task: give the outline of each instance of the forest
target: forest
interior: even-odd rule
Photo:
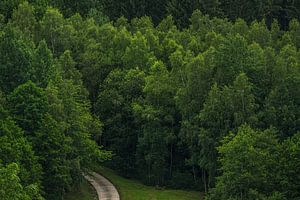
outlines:
[[[66,193],[73,187],[82,184],[82,173],[89,171],[100,165],[115,170],[124,177],[137,179],[144,184],[164,188],[195,190],[205,192],[205,200],[298,200],[300,196],[300,0],[273,0],[267,1],[251,0],[134,0],[0,0],[0,200],[63,200]]]

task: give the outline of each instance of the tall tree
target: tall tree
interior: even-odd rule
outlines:
[[[299,181],[300,177],[299,176],[299,172],[300,144],[300,134],[298,131],[298,133],[284,141],[281,147],[281,154],[280,165],[282,168],[280,174],[281,180],[282,178],[281,185],[281,189],[288,199],[295,199],[300,195],[299,192],[299,186],[300,188]]]
[[[140,122],[142,122],[142,133],[139,137],[137,149],[138,163],[141,169],[147,168],[147,182],[159,185],[165,184],[166,178],[172,175],[174,158],[174,148],[176,144],[174,142],[177,136],[178,131],[178,127],[176,127],[177,116],[177,112],[174,106],[174,102],[173,97],[175,92],[170,78],[170,74],[162,62],[157,62],[151,67],[149,76],[146,77],[143,91],[145,95],[145,99],[142,105],[136,104],[134,106],[134,110]]]
[[[34,53],[32,74],[31,75],[31,79],[36,85],[40,87],[45,88],[50,80],[51,76],[54,72],[53,66],[54,62],[52,53],[51,52],[48,48],[46,42],[43,40],[39,42],[38,46],[35,50]]]
[[[279,154],[279,143],[273,130],[256,131],[247,126],[241,126],[236,136],[232,133],[222,141],[223,144],[217,149],[221,155],[220,159],[222,175],[217,178],[217,183],[215,189],[213,189],[207,199],[285,199],[283,194],[278,191],[278,176],[276,176],[279,169],[277,161],[280,159]]]
[[[45,114],[48,112],[48,105],[47,98],[45,93],[42,89],[37,87],[33,82],[29,81],[24,84],[19,86],[12,92],[8,98],[9,102],[11,106],[11,111],[17,123],[25,132],[30,141],[34,140],[35,136],[35,132],[41,127],[41,123]]]
[[[81,171],[92,167],[96,164],[109,158],[111,156],[108,152],[101,150],[101,147],[97,146],[96,142],[92,140],[92,135],[101,133],[101,126],[93,125],[91,124],[95,122],[100,123],[90,114],[90,105],[88,100],[82,93],[82,85],[75,85],[72,80],[61,78],[61,74],[58,74],[58,77],[50,83],[46,89],[50,109],[49,113],[55,121],[60,122],[59,124],[62,126],[65,137],[62,135],[66,140],[71,139],[71,149],[67,149],[68,155],[68,161],[71,167],[70,171],[73,183],[78,183],[81,178]],[[56,129],[54,129],[54,134],[58,134]]]
[[[296,58],[297,56],[296,49],[289,45],[282,49],[277,59],[276,66],[272,69],[274,70],[273,75],[274,76],[273,87],[266,99],[265,104],[265,110],[263,114],[265,124],[272,125],[278,129],[282,138],[285,138],[294,134],[298,131],[300,126],[299,117],[300,116],[299,109],[299,81],[299,69],[298,71],[299,62]]]
[[[73,26],[67,23],[66,22],[63,16],[60,12],[59,10],[52,8],[47,8],[47,9],[43,17],[40,22],[40,29],[38,33],[38,40],[40,40],[45,39],[54,56],[58,56],[62,54],[65,50],[71,49],[72,43],[74,37],[75,31]]]
[[[122,174],[126,176],[132,176],[136,175],[136,171],[135,158],[138,133],[139,128],[134,119],[132,107],[132,103],[137,102],[141,98],[144,85],[144,80],[145,76],[144,72],[138,69],[132,69],[130,70],[113,70],[108,76],[100,89],[96,105],[96,114],[103,120],[104,126],[104,132],[99,143],[105,146],[109,150],[113,151],[115,155],[110,163],[113,168],[118,170]]]
[[[199,165],[208,171],[208,186],[212,186],[214,183],[214,179],[217,174],[217,156],[216,147],[219,146],[221,139],[228,134],[229,130],[235,130],[244,123],[255,124],[256,121],[254,97],[252,93],[252,87],[246,75],[242,72],[236,79],[231,87],[226,86],[222,89],[214,85],[209,93],[204,105],[204,106],[199,115],[200,130],[199,131],[199,144],[201,149],[199,159]]]
[[[33,44],[22,39],[22,33],[18,31],[9,24],[5,29],[3,34],[0,35],[1,39],[0,44],[0,72],[1,70],[0,79],[1,87],[4,92],[11,92],[16,87],[21,84],[25,83],[30,78],[30,74],[32,70],[33,48]]]
[[[28,190],[23,192],[33,192],[25,194],[32,197],[36,196],[36,200],[41,198],[41,188],[40,186],[42,173],[41,172],[41,167],[38,162],[38,158],[35,154],[33,150],[31,145],[25,137],[23,132],[15,123],[9,115],[7,108],[7,104],[1,94],[0,101],[0,168],[4,167],[1,171],[1,188],[6,188],[5,191],[1,190],[0,194],[1,198],[5,199],[9,199],[8,196],[13,195],[20,195],[21,190],[27,188]],[[16,186],[16,194],[10,193],[14,190],[9,190]],[[15,183],[10,182],[14,176],[17,179],[14,179]],[[4,171],[6,170],[14,170],[12,171]],[[8,172],[13,174],[6,174]],[[17,197],[21,198],[22,196]],[[7,169],[5,169],[6,165]]]
[[[68,158],[68,154],[72,151],[71,142],[71,137],[64,135],[64,130],[62,124],[54,120],[50,115],[46,115],[43,119],[41,123],[41,127],[35,134],[35,148],[44,172],[42,181],[46,199],[60,200],[65,193],[70,190],[72,183],[73,185],[71,174],[72,164]]]
[[[34,199],[39,200],[43,200],[43,198],[38,194],[37,196],[37,190],[33,187],[23,187],[18,176],[20,171],[20,167],[15,163],[12,163],[3,167],[0,163],[0,187],[1,189],[0,194],[0,198],[4,200],[9,200],[13,199],[16,200],[29,200]]]
[[[33,6],[31,5],[26,1],[24,2],[18,6],[18,9],[14,10],[12,17],[12,23],[13,23],[15,27],[17,27],[28,37],[32,39],[34,38],[34,36],[36,29],[37,22],[35,16],[35,10]]]

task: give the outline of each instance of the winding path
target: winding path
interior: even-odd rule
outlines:
[[[93,172],[88,175],[84,175],[85,179],[88,180],[95,189],[97,193],[98,197],[98,200],[120,200],[120,197],[118,192],[114,185],[108,180],[104,177],[97,173]]]

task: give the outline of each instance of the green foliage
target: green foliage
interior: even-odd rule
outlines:
[[[67,0],[48,0],[49,3],[60,9],[65,16],[70,16],[76,13],[80,13],[82,16],[86,16],[92,8],[93,9],[101,10],[101,1],[97,0],[87,0],[83,1],[77,0],[73,1]]]
[[[71,48],[71,46],[70,42],[72,41],[72,37],[74,36],[74,27],[66,23],[64,19],[62,14],[56,9],[52,8],[48,8],[45,13],[41,21],[40,22],[40,29],[38,35],[38,39],[40,40],[45,39],[48,45],[51,50],[53,55],[57,56],[64,52],[66,50]]]
[[[101,150],[91,138],[91,134],[97,136],[101,130],[100,123],[89,112],[89,106],[86,95],[86,90],[82,87],[81,74],[76,68],[69,51],[62,55],[57,64],[54,65],[52,54],[43,40],[36,51],[32,73],[32,79],[41,86],[47,88],[45,90],[37,86],[31,81],[19,86],[9,95],[8,100],[11,112],[18,125],[25,131],[25,135],[31,143],[44,172],[42,177],[37,172],[33,173],[39,168],[32,168],[26,175],[29,179],[31,175],[37,176],[36,181],[41,181],[44,189],[46,199],[60,199],[72,186],[80,181],[81,171],[87,168],[91,168],[94,164],[109,158],[110,154]],[[29,161],[24,161],[26,165],[30,164],[30,155],[28,152],[26,157]],[[3,135],[3,142],[8,144],[9,138],[5,139]],[[21,172],[27,168],[21,164],[22,169]],[[23,173],[19,176],[23,179]],[[25,184],[31,180],[26,180]],[[3,155],[9,155],[8,152]],[[9,163],[13,161],[4,161]],[[31,164],[31,168],[35,165]],[[19,154],[13,153],[17,156]]]
[[[284,138],[292,135],[298,131],[300,126],[299,117],[300,116],[299,109],[299,69],[299,61],[295,58],[297,57],[296,52],[294,48],[290,46],[284,47],[279,55],[278,61],[274,70],[274,76],[277,77],[273,88],[270,92],[266,100],[266,111],[264,112],[265,116],[266,122],[267,123],[274,126],[281,132],[281,136]]]
[[[0,178],[1,191],[0,193],[1,199],[16,199],[29,198],[35,196],[39,199],[41,198],[40,194],[41,194],[40,188],[41,168],[37,157],[34,153],[30,143],[25,138],[22,131],[14,122],[8,115],[8,113],[2,105],[0,108],[0,162],[1,174],[0,172],[1,180]],[[32,193],[29,192],[32,188]],[[14,198],[13,195],[17,195]]]
[[[242,126],[236,135],[232,133],[223,140],[221,146],[217,149],[221,155],[219,160],[222,166],[221,168],[222,175],[217,178],[217,183],[215,188],[211,190],[210,194],[207,199],[292,199],[296,199],[299,194],[299,184],[296,183],[299,181],[297,162],[298,164],[299,150],[299,133],[281,143],[277,140],[275,129],[271,129],[263,131],[256,131],[247,126]]]
[[[67,193],[64,197],[65,200],[93,200],[98,197],[95,190],[89,182],[85,180],[83,180],[83,181],[80,185],[73,188],[72,189],[72,190]]]
[[[232,134],[224,138],[222,146],[218,148],[219,153],[221,154],[220,159],[222,174],[221,176],[217,178],[216,188],[212,190],[208,199],[265,199],[266,197],[270,198],[278,188],[278,177],[277,176],[279,167],[277,163],[278,159],[280,158],[278,153],[279,145],[278,141],[273,130],[268,130],[261,132],[255,131],[248,126],[241,127],[236,135]]]
[[[13,12],[18,8],[20,12],[20,10],[24,11],[28,11],[29,6],[28,8],[27,2],[28,2],[32,5],[33,5],[35,12],[34,14],[38,17],[39,17],[44,14],[46,8],[48,4],[48,0],[27,0],[29,1],[23,0],[4,0],[0,2],[0,13],[4,16],[6,21],[7,21],[13,16]],[[29,19],[23,19],[22,20],[26,21]],[[21,4],[22,6],[19,5]]]
[[[32,67],[33,52],[32,51],[32,43],[26,41],[22,38],[22,34],[13,27],[8,24],[3,33],[0,35],[1,39],[0,44],[0,69],[1,73],[0,75],[1,85],[1,89],[5,92],[10,92],[16,87],[20,84],[25,83],[30,78],[29,74],[31,73]]]
[[[50,78],[53,72],[53,57],[51,52],[48,48],[46,43],[43,39],[39,44],[34,53],[35,54],[33,62],[33,72],[31,78],[31,79],[36,85],[40,87],[45,88],[50,80]]]
[[[223,0],[179,1],[175,0],[153,1],[100,1],[96,0],[80,1],[45,0],[41,1],[32,0],[28,2],[22,0],[8,1],[0,1],[0,116],[1,168],[8,174],[14,174],[20,193],[42,195],[48,199],[61,199],[64,193],[80,183],[82,171],[88,170],[111,156],[110,152],[104,151],[101,146],[115,154],[113,159],[106,164],[126,176],[136,178],[153,185],[202,189],[206,191],[211,190],[210,198],[233,199],[292,199],[298,197],[298,134],[300,125],[299,88],[299,1],[249,1]],[[6,171],[13,162],[19,166],[19,170]],[[238,128],[246,123],[254,129],[245,126]]]
[[[285,195],[291,199],[295,199],[300,195],[299,192],[300,185],[299,184],[299,168],[300,140],[300,136],[299,132],[292,137],[284,141],[284,142],[281,147],[281,153],[280,166],[282,166],[281,172],[280,175],[282,180],[280,186],[281,184],[281,189]]]
[[[137,163],[141,170],[147,168],[147,182],[153,184],[160,185],[165,184],[165,178],[168,173],[172,175],[173,167],[173,151],[176,139],[176,111],[174,108],[174,101],[172,98],[175,92],[170,78],[170,74],[162,62],[157,62],[151,67],[149,75],[145,79],[145,86],[143,90],[145,97],[143,104],[135,104],[133,108],[138,121],[141,123],[142,133],[139,137],[137,148]]]
[[[35,16],[35,11],[33,6],[31,5],[26,1],[25,2],[19,5],[18,9],[14,10],[12,17],[12,23],[13,23],[15,27],[17,27],[27,36],[33,38],[35,31],[37,23]]]
[[[248,62],[247,57],[248,59],[247,43],[245,39],[240,35],[236,35],[232,36],[227,37],[229,38],[224,39],[221,43],[219,48],[217,48],[215,58],[215,64],[216,68],[215,81],[221,86],[230,84],[234,79],[240,72],[244,72],[244,71],[249,68],[247,67],[252,65]]]
[[[44,172],[43,181],[43,187],[46,194],[46,199],[61,199],[62,195],[71,187],[72,179],[71,175],[72,164],[68,159],[68,154],[70,154],[72,149],[71,142],[71,138],[64,134],[62,125],[58,126],[58,122],[54,120],[51,116],[46,115],[41,123],[41,127],[35,134],[34,145],[37,150],[37,154],[40,158],[40,162],[43,167]]]
[[[71,138],[71,150],[69,159],[71,163],[72,169],[71,169],[74,176],[73,178],[75,182],[78,181],[78,175],[80,178],[80,170],[92,167],[97,162],[105,160],[109,158],[109,154],[99,149],[101,148],[97,146],[95,142],[91,140],[91,134],[101,132],[101,130],[95,130],[92,128],[99,128],[99,126],[90,126],[95,120],[89,111],[90,108],[88,102],[82,93],[82,85],[74,85],[72,80],[65,80],[59,79],[48,87],[46,90],[50,104],[50,113],[56,121],[60,122],[63,127],[63,131],[65,135]]]
[[[135,166],[135,157],[137,138],[138,133],[137,130],[137,125],[134,120],[133,112],[131,104],[139,99],[142,94],[144,83],[145,73],[138,69],[132,69],[130,70],[114,70],[109,74],[104,83],[99,94],[96,106],[96,112],[103,121],[104,123],[104,133],[101,138],[105,146],[106,146],[116,154],[113,158],[111,164],[123,174],[128,176],[134,172]]]
[[[48,105],[47,98],[43,90],[35,85],[33,82],[29,81],[24,84],[19,86],[12,92],[8,98],[12,108],[11,111],[15,118],[18,125],[25,131],[26,135],[34,137],[34,132],[38,130],[41,126],[41,122],[44,116],[48,110]]]
[[[0,165],[0,186],[1,190],[0,191],[0,198],[4,200],[23,200],[38,199],[42,200],[43,199],[39,197],[35,197],[35,193],[30,193],[34,191],[29,189],[34,189],[33,187],[31,188],[23,188],[23,187],[20,183],[20,179],[18,176],[19,170],[20,170],[17,164],[16,163],[12,163],[6,167],[4,167]]]
[[[241,125],[245,123],[251,124],[255,124],[256,119],[254,97],[251,91],[252,87],[246,75],[242,73],[236,79],[231,87],[225,86],[222,90],[216,85],[213,86],[204,104],[204,106],[199,115],[200,126],[199,143],[201,147],[199,165],[208,170],[209,181],[208,186],[212,186],[216,172],[218,167],[216,162],[218,154],[217,156],[216,148],[219,144],[220,140],[231,130],[234,130]]]
[[[150,52],[150,48],[148,44],[147,43],[147,39],[139,32],[137,32],[135,36],[132,39],[130,44],[126,49],[123,59],[124,64],[129,67],[134,68],[138,67],[139,68],[145,68],[145,69],[149,68],[149,65],[151,65],[151,60],[153,60],[152,56]]]

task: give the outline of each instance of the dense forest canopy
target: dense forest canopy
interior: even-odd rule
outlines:
[[[102,18],[104,14],[112,20],[116,20],[122,16],[130,20],[136,17],[148,16],[151,17],[155,25],[159,24],[163,19],[169,15],[172,15],[178,28],[185,28],[189,26],[189,19],[193,11],[198,9],[212,17],[227,18],[233,21],[239,18],[244,19],[248,24],[256,20],[261,21],[262,19],[266,20],[268,25],[270,25],[274,19],[278,20],[282,28],[287,29],[291,19],[300,19],[300,2],[297,0],[270,0],[266,1],[256,0],[150,0],[87,0],[83,1],[73,0],[28,0],[35,8],[36,16],[41,18],[47,6],[52,6],[58,8],[66,17],[70,17],[76,13],[78,13],[82,16],[97,16]],[[7,20],[11,17],[14,9],[25,0],[2,0],[0,3],[0,11]]]
[[[299,199],[300,192],[300,1],[284,0],[261,1],[213,0],[113,1],[101,0],[74,1],[68,0],[1,0],[0,5],[0,199],[7,200],[59,200],[74,186],[80,184],[83,172],[103,162],[124,176],[139,179],[145,184],[173,188],[204,190],[207,200],[230,199],[253,199],[266,200]]]

